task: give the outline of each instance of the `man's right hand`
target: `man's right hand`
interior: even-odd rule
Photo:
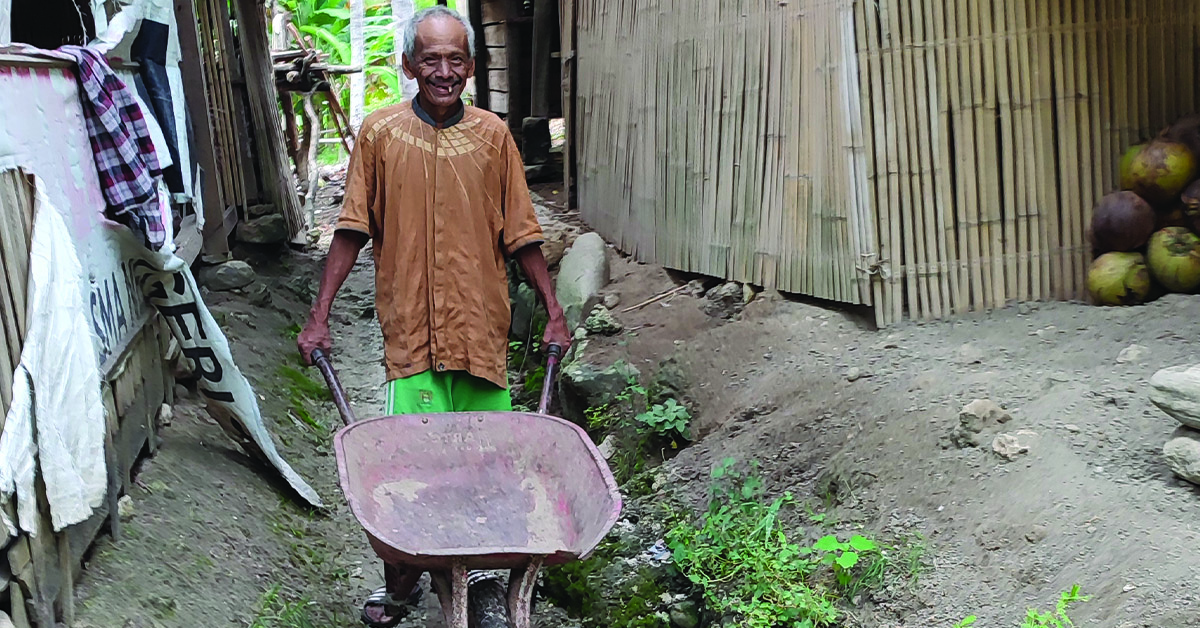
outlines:
[[[312,355],[315,350],[320,349],[328,354],[331,350],[332,344],[328,323],[310,319],[298,336],[297,345],[304,364],[312,366]]]

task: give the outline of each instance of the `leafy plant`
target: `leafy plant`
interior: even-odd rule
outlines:
[[[708,508],[698,524],[681,523],[668,532],[667,541],[680,572],[702,591],[706,603],[720,615],[731,614],[741,617],[741,625],[750,628],[773,628],[777,626],[816,628],[835,625],[840,615],[836,604],[850,591],[864,582],[862,567],[878,564],[882,553],[876,543],[857,535],[844,542],[833,536],[826,536],[808,548],[791,541],[781,522],[781,512],[796,505],[791,493],[768,501],[763,500],[763,484],[756,476],[744,477],[735,472],[730,458],[714,469]]]
[[[1068,607],[1074,603],[1087,601],[1091,598],[1082,596],[1080,586],[1075,584],[1070,590],[1062,593],[1054,611],[1045,613],[1041,613],[1035,609],[1028,609],[1026,617],[1022,624],[1021,628],[1071,628],[1075,625],[1067,614]]]
[[[965,618],[959,622],[954,625],[953,628],[966,628],[973,625],[977,620],[976,616],[972,615]]]
[[[687,408],[673,399],[667,399],[665,403],[652,405],[646,412],[637,415],[637,420],[646,429],[662,437],[672,440],[672,447],[677,446],[675,440],[679,438],[690,441],[690,431],[689,426],[691,415]]]
[[[280,593],[281,587],[277,585],[268,590],[260,599],[259,609],[254,620],[249,628],[318,628],[310,614],[314,603],[306,599],[288,602],[282,599]]]

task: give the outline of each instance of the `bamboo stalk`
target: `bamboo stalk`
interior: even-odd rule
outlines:
[[[909,9],[904,15],[903,26],[907,34],[908,68],[911,73],[910,90],[911,117],[917,123],[910,127],[914,176],[914,198],[917,216],[916,227],[921,232],[917,239],[919,265],[918,270],[922,283],[922,292],[925,302],[922,309],[924,318],[942,318],[944,309],[938,256],[935,196],[936,182],[933,177],[930,130],[931,124],[927,53],[925,49],[924,26],[925,7],[922,0],[911,0],[908,4]]]
[[[992,3],[993,8],[988,32],[989,36],[994,32],[994,53],[997,91],[996,100],[1001,130],[999,140],[1001,185],[1003,192],[1003,202],[997,201],[996,206],[1001,209],[1003,218],[1002,241],[998,237],[1002,233],[994,233],[994,246],[999,244],[1001,253],[998,261],[1003,260],[1003,282],[996,305],[1002,306],[1011,299],[1023,300],[1027,292],[1028,270],[1022,265],[1018,265],[1018,256],[1024,252],[1024,237],[1018,235],[1017,215],[1018,211],[1018,168],[1017,161],[1019,153],[1014,135],[1013,104],[1010,55],[1009,36],[1004,5],[1010,4],[1011,0],[1000,3]]]

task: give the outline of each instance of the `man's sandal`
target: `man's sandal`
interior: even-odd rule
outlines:
[[[388,594],[386,586],[374,590],[365,600],[361,613],[361,619],[368,628],[393,628],[409,615],[412,609],[418,606],[423,598],[423,592],[420,586],[416,586],[406,600],[397,600]],[[380,613],[374,616],[368,611],[372,609],[379,609]]]

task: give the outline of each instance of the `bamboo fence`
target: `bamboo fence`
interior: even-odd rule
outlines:
[[[1096,201],[1115,186],[1119,157],[1125,146],[1154,135],[1178,117],[1196,110],[1196,64],[1200,3],[1165,0],[801,0],[788,3],[736,0],[577,0],[578,85],[576,129],[580,205],[585,217],[597,230],[641,261],[837,301],[874,306],[880,324],[941,318],[1018,302],[1082,297],[1090,250],[1085,233]]]

